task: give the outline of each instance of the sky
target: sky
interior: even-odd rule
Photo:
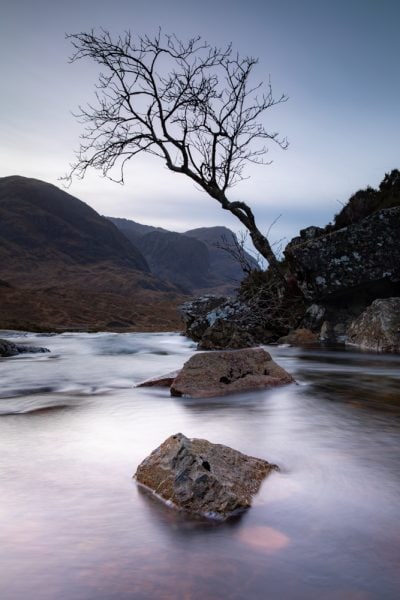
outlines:
[[[260,227],[265,233],[276,220],[270,232],[271,241],[290,240],[303,226],[328,224],[353,192],[370,185],[376,188],[386,172],[400,167],[400,38],[398,31],[400,4],[397,0],[240,0],[114,0],[110,3],[99,0],[3,0],[0,22],[1,81],[0,88],[0,176],[17,174],[40,179],[61,187],[60,177],[66,173],[77,149],[82,126],[73,118],[72,111],[92,100],[98,71],[90,62],[68,63],[72,50],[65,34],[104,28],[117,35],[127,29],[140,35],[156,33],[158,27],[183,39],[200,35],[213,45],[224,45],[230,42],[241,55],[258,57],[257,78],[267,81],[270,76],[275,96],[286,93],[289,101],[267,112],[265,124],[288,138],[290,145],[286,151],[271,148],[272,165],[252,167],[246,173],[251,177],[229,191],[229,199],[246,201],[253,209]],[[169,172],[161,161],[148,156],[139,156],[127,166],[124,187],[109,181],[93,170],[82,181],[74,180],[68,191],[105,215],[128,218],[178,231],[204,226],[225,225],[238,232],[241,225],[183,176]]]

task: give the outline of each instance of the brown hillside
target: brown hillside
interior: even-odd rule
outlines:
[[[181,326],[176,307],[182,299],[177,289],[171,284],[161,280],[150,273],[146,260],[118,230],[113,224],[82,202],[54,186],[41,181],[14,176],[0,179],[0,328],[31,329],[36,330],[95,329],[128,330],[166,330],[177,329]]]

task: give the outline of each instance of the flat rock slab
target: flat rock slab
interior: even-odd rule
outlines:
[[[280,470],[277,466],[264,460],[248,456],[227,446],[212,443],[202,439],[190,439],[179,433],[170,437],[147,457],[139,466],[135,475],[137,481],[151,490],[169,504],[191,513],[213,518],[224,519],[250,507],[253,495],[257,493],[264,478],[273,470]]]
[[[173,382],[170,390],[172,396],[186,396],[196,398],[201,398],[219,396],[277,386],[294,382],[293,377],[273,361],[269,353],[261,348],[248,348],[232,351],[218,351],[194,354],[184,365],[182,369]]]
[[[136,385],[136,387],[170,387],[180,371],[174,371],[168,373],[145,380]]]

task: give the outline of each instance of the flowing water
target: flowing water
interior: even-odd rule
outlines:
[[[295,376],[299,385],[217,399],[197,400],[170,398],[167,389],[133,387],[138,381],[179,368],[194,350],[194,344],[177,334],[66,334],[50,336],[0,332],[0,336],[50,348],[51,354],[28,354],[0,360],[0,600],[26,600],[277,599],[334,600],[396,599],[400,597],[400,358],[337,350],[272,348],[275,359]],[[250,510],[242,516],[224,524],[191,517],[168,507],[136,486],[132,476],[140,462],[169,435],[180,431],[190,437],[203,437],[279,464],[282,470],[266,479]]]

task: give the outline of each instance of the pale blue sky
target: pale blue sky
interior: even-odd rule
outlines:
[[[386,172],[399,167],[400,113],[400,37],[398,31],[400,3],[390,0],[340,0],[224,1],[157,1],[116,0],[109,2],[89,0],[62,2],[55,0],[3,0],[0,23],[0,46],[2,70],[0,85],[0,176],[16,174],[39,178],[60,185],[57,180],[67,169],[77,145],[80,128],[69,112],[92,98],[96,69],[88,63],[67,64],[71,50],[63,35],[101,27],[116,33],[128,28],[141,34],[155,32],[159,26],[184,38],[200,34],[212,44],[224,44],[231,41],[240,54],[259,57],[258,75],[262,80],[271,77],[276,96],[285,91],[290,101],[268,114],[269,124],[290,139],[288,151],[272,151],[273,165],[251,169],[251,178],[231,191],[231,197],[245,200],[253,207],[262,227],[266,228],[278,215],[283,214],[273,231],[273,237],[292,236],[303,226],[328,223],[353,191],[368,185],[376,186]],[[129,166],[124,188],[107,181],[94,172],[85,180],[74,182],[69,191],[105,215],[121,216],[178,230],[221,223],[238,230],[237,222],[181,176],[168,173],[162,163],[144,157]]]

